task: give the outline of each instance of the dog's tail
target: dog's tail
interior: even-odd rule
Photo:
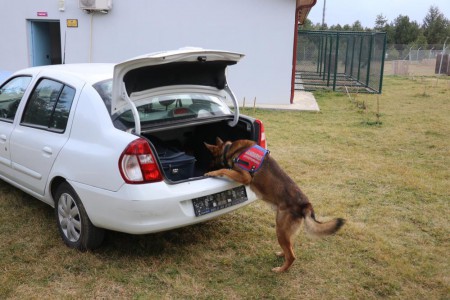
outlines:
[[[345,219],[339,218],[334,219],[330,221],[324,222],[320,222],[315,219],[314,211],[311,204],[309,203],[304,206],[303,210],[303,214],[305,222],[305,226],[306,232],[312,235],[317,236],[324,236],[331,235],[337,232],[345,223]]]

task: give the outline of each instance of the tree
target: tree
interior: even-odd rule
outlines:
[[[361,22],[359,20],[355,21],[352,25],[352,30],[355,31],[364,31],[364,27],[363,29]]]
[[[390,45],[388,50],[387,53],[389,53],[389,60],[398,60],[400,58],[400,54],[398,50],[392,45]]]
[[[424,34],[427,40],[428,44],[440,44],[444,43],[444,41],[450,30],[450,23],[448,19],[446,19],[443,13],[439,11],[438,7],[430,6],[428,13],[424,19],[423,26]]]
[[[311,20],[307,18],[304,23],[303,25],[299,25],[299,28],[303,30],[315,30],[314,26]]]
[[[393,25],[387,24],[386,25],[384,31],[385,33],[386,31],[386,38],[387,44],[395,44],[395,27]]]
[[[334,25],[330,27],[330,30],[335,31],[342,31],[342,26],[339,24],[335,25]]]
[[[380,14],[376,17],[374,29],[377,31],[380,31],[385,32],[386,30],[386,26],[388,26],[388,22],[386,18],[386,17],[381,14]]]
[[[352,27],[350,25],[346,24],[343,26],[343,30],[346,31],[351,31],[352,29]]]
[[[394,21],[395,31],[394,36],[395,44],[400,44],[405,45],[410,44],[416,41],[419,34],[420,33],[419,26],[415,21],[411,22],[408,16],[399,15]]]
[[[419,48],[426,49],[427,45],[428,45],[427,40],[423,33],[424,32],[420,32],[415,42],[414,43],[415,46]]]
[[[380,14],[376,17],[375,23],[374,30],[380,32],[385,32],[386,36],[387,44],[394,44],[395,42],[395,26],[388,23],[388,21],[384,15]]]

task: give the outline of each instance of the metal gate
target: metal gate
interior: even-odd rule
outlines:
[[[370,93],[381,93],[382,89],[383,70],[386,45],[386,34],[379,32],[313,31],[305,31],[299,30],[298,33],[296,59],[295,86],[295,90],[302,90],[311,91],[323,89],[329,89],[335,91],[345,91],[346,88],[350,88],[354,91]]]

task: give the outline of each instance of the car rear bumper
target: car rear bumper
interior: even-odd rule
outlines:
[[[218,193],[239,186],[239,184],[225,179],[211,178],[197,180],[170,185],[164,182],[136,185],[125,184],[116,192],[106,190],[75,182],[69,182],[78,194],[92,223],[98,227],[133,234],[144,234],[168,230],[205,221],[230,212],[248,204],[257,199],[255,194],[246,186],[248,201],[201,216],[197,217],[193,209],[192,199]]]

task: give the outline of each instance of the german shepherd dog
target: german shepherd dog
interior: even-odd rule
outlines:
[[[339,230],[341,226],[345,223],[344,219],[339,218],[323,223],[316,220],[313,208],[307,197],[290,177],[285,173],[274,159],[267,153],[263,158],[258,170],[249,170],[238,165],[238,158],[241,154],[255,145],[255,142],[248,140],[239,140],[232,142],[223,142],[220,138],[216,138],[216,145],[205,144],[208,149],[212,154],[214,167],[219,169],[206,173],[205,176],[214,177],[227,177],[232,180],[248,186],[261,199],[275,207],[276,211],[276,232],[278,241],[281,247],[282,251],[276,253],[277,256],[284,257],[284,262],[282,266],[273,268],[272,271],[277,272],[284,272],[293,264],[295,257],[293,250],[294,237],[301,224],[303,218],[304,219],[306,232],[315,236],[324,236],[333,234]]]

